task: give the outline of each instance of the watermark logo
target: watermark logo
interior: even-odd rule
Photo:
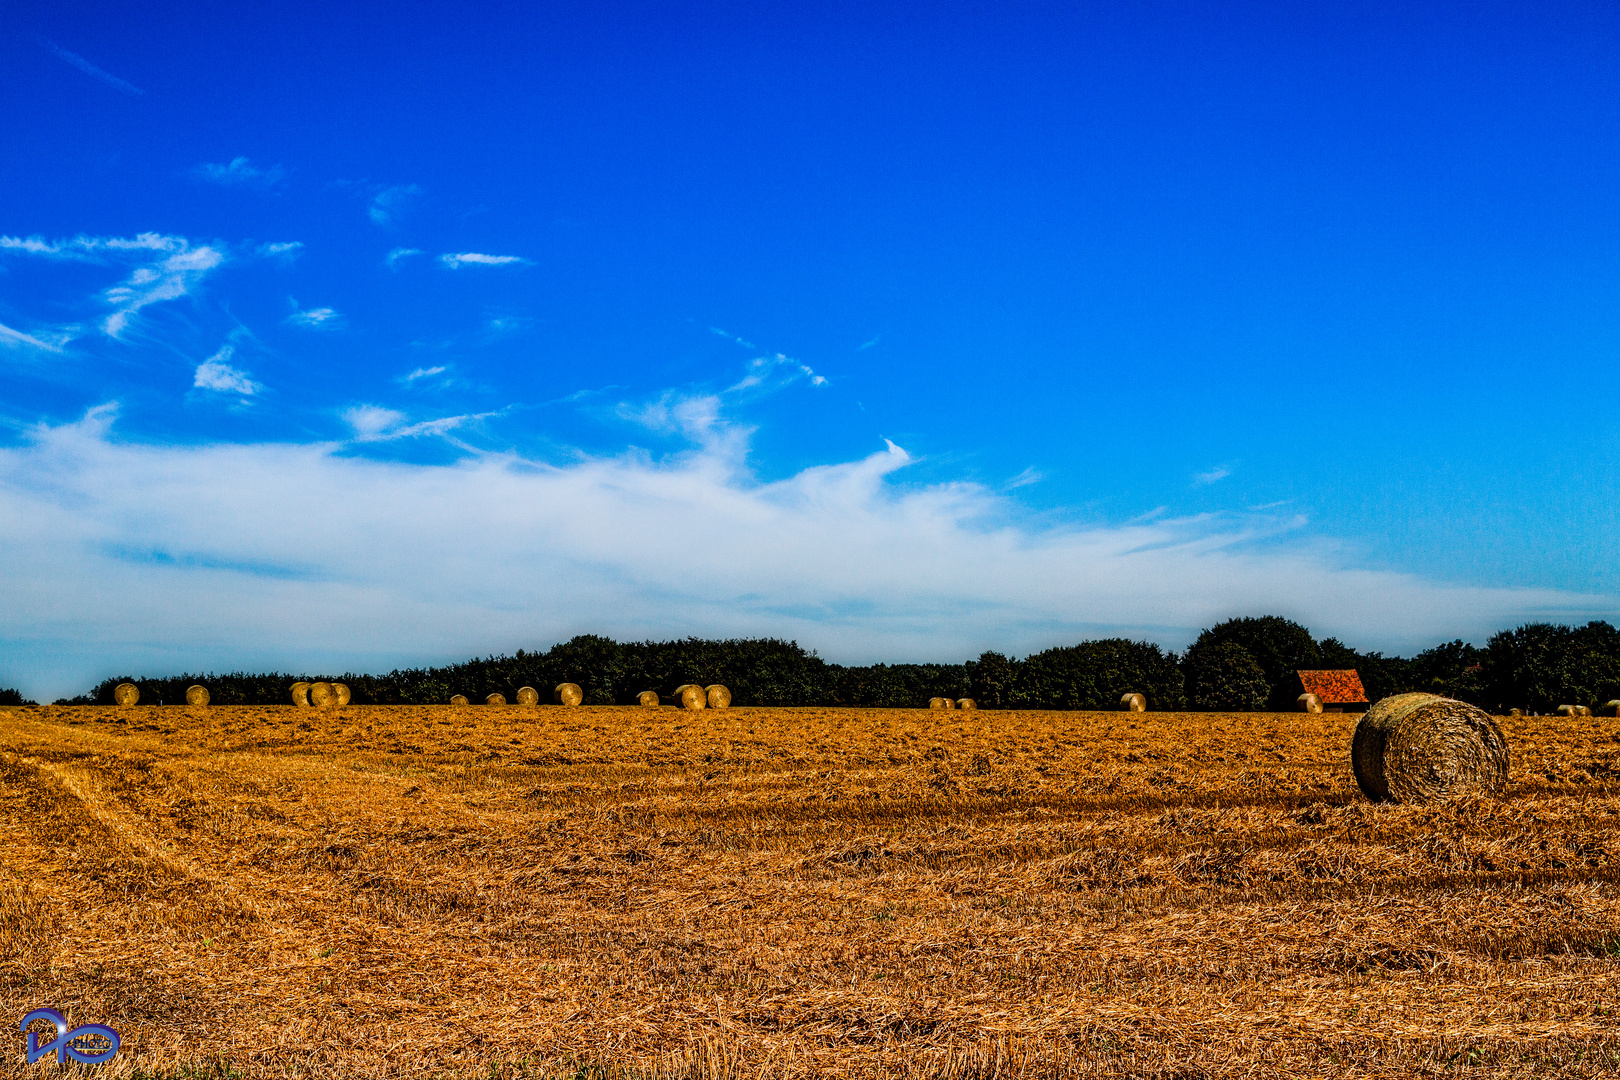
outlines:
[[[66,1065],[69,1060],[87,1064],[103,1063],[112,1059],[120,1047],[121,1039],[117,1032],[108,1026],[97,1024],[84,1025],[70,1030],[64,1016],[55,1009],[46,1007],[33,1010],[23,1018],[20,1028],[27,1036],[27,1063],[32,1064],[49,1054],[55,1054],[60,1065]],[[42,1045],[39,1041],[39,1034],[28,1030],[30,1024],[38,1020],[47,1020],[55,1026],[55,1039]]]

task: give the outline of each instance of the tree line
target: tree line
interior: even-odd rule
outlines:
[[[1204,631],[1184,653],[1167,652],[1154,643],[1113,638],[1054,648],[1017,659],[992,651],[962,664],[831,664],[794,642],[771,638],[629,642],[584,634],[544,651],[478,658],[445,667],[401,669],[382,675],[348,673],[186,674],[155,678],[118,675],[61,704],[112,704],[113,687],[126,680],[141,686],[142,703],[178,703],[193,682],[207,686],[215,705],[285,704],[292,681],[343,681],[359,704],[442,704],[459,692],[478,702],[491,692],[513,700],[519,686],[534,686],[546,696],[561,681],[582,686],[585,705],[634,704],[639,693],[652,688],[668,700],[681,683],[725,684],[737,705],[916,708],[932,697],[973,698],[982,708],[1115,709],[1126,692],[1143,693],[1154,710],[1292,710],[1302,689],[1296,670],[1357,669],[1370,700],[1414,689],[1442,694],[1498,711],[1513,707],[1548,713],[1561,704],[1601,705],[1620,696],[1620,632],[1604,621],[1576,627],[1537,623],[1494,634],[1483,648],[1458,640],[1403,658],[1355,650],[1334,637],[1317,641],[1306,627],[1284,618],[1234,618]],[[0,690],[0,704],[25,704],[20,693]]]

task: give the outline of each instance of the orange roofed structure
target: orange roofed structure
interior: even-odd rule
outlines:
[[[1315,694],[1327,711],[1363,711],[1368,702],[1357,670],[1297,670],[1305,692]]]

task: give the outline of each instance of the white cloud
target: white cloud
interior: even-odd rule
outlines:
[[[226,259],[222,251],[212,246],[193,246],[188,239],[148,232],[131,238],[78,236],[70,240],[49,242],[37,236],[25,238],[0,235],[0,251],[56,259],[126,265],[137,263],[123,282],[104,291],[101,298],[115,309],[101,322],[104,333],[116,338],[143,307],[185,296]]]
[[[1220,617],[1278,612],[1366,648],[1408,649],[1538,618],[1614,617],[1620,600],[1545,590],[1471,587],[1356,566],[1338,547],[1305,537],[1298,522],[1262,517],[1163,519],[1129,525],[1027,526],[1007,499],[968,483],[909,486],[894,481],[912,459],[894,444],[861,460],[818,466],[767,484],[751,477],[707,402],[661,402],[663,421],[709,437],[696,448],[658,461],[638,450],[555,465],[510,453],[473,454],[454,464],[413,464],[355,456],[352,443],[158,446],[110,436],[111,409],[97,410],[80,423],[34,429],[26,444],[0,448],[0,637],[28,685],[52,692],[73,672],[122,670],[149,656],[166,666],[369,666],[471,655],[595,631],[621,636],[769,634],[792,637],[836,660],[960,659],[991,647],[1015,654],[1105,634],[1143,635],[1177,647]],[[427,431],[395,410],[365,404],[347,414],[357,433],[377,439]],[[121,598],[114,618],[105,597]]]
[[[64,331],[42,332],[35,334],[28,334],[0,324],[0,347],[15,349],[23,348],[55,353],[63,353],[63,347],[70,336]]]
[[[403,259],[423,254],[421,249],[402,247],[398,247],[391,250],[385,258],[386,265],[391,269],[397,269],[397,264]]]
[[[227,186],[238,186],[268,189],[284,178],[287,172],[279,165],[264,167],[255,166],[245,156],[238,156],[226,164],[206,163],[197,166],[193,171],[193,175],[204,181]]]
[[[234,354],[233,346],[226,345],[196,368],[193,387],[207,390],[253,396],[264,387],[250,379],[246,373],[228,365]]]
[[[368,211],[368,215],[375,224],[386,226],[394,224],[402,213],[423,193],[423,189],[414,184],[406,184],[381,188],[373,193]]]
[[[444,366],[440,365],[429,368],[418,368],[406,375],[402,381],[409,383],[414,382],[420,379],[430,377],[444,373],[448,369]]]
[[[443,254],[438,257],[440,262],[447,267],[454,269],[472,265],[485,266],[529,265],[529,260],[518,256],[504,255],[497,256],[473,252],[455,254]]]
[[[1230,467],[1223,465],[1214,468],[1206,472],[1195,474],[1193,480],[1195,486],[1207,486],[1215,483],[1231,475],[1232,471]]]
[[[280,259],[284,261],[290,261],[303,251],[304,245],[301,241],[265,243],[259,245],[255,253],[262,257]]]
[[[342,324],[343,317],[331,307],[323,307],[304,310],[299,309],[294,301],[294,312],[288,316],[286,321],[295,325],[316,329],[325,328],[332,329]]]
[[[57,45],[48,39],[39,39],[53,54],[85,73],[121,91],[135,95],[145,94],[143,90],[97,67],[82,57]]]

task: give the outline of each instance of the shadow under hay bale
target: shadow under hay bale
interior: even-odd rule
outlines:
[[[516,694],[516,700],[519,705],[532,707],[537,705],[539,701],[539,695],[537,690],[529,686],[524,686],[519,689]]]
[[[465,695],[457,694],[450,698],[449,704],[453,706],[465,706],[470,703],[468,698]]]
[[[503,706],[507,704],[506,698],[501,694],[497,692],[488,694],[485,700],[485,705],[496,705]]]
[[[709,708],[724,709],[730,706],[732,699],[731,693],[727,687],[719,684],[715,684],[705,688],[706,703]]]
[[[335,692],[331,684],[324,681],[317,681],[309,685],[308,695],[311,705],[319,708],[331,706],[335,700]]]
[[[298,681],[290,685],[290,696],[294,705],[305,707],[309,707],[311,703],[308,696],[311,684],[304,681]]]
[[[189,706],[203,707],[209,705],[210,699],[209,691],[203,686],[195,684],[186,690],[186,701]]]
[[[124,682],[115,687],[113,694],[115,703],[120,706],[132,706],[138,703],[140,696],[139,688],[132,683]]]
[[[1313,714],[1319,714],[1323,712],[1323,705],[1319,697],[1314,693],[1307,692],[1298,696],[1297,703],[1300,711]]]
[[[578,706],[583,701],[583,693],[580,685],[569,682],[564,682],[556,686],[554,690],[554,702],[559,705],[570,706]]]
[[[1372,706],[1357,725],[1352,746],[1352,764],[1360,788],[1373,802],[1420,803],[1450,800],[1469,795],[1497,794],[1505,784],[1509,762],[1508,743],[1493,718],[1481,709],[1463,702],[1425,693],[1407,693],[1384,698]]]
[[[680,705],[689,710],[703,710],[707,704],[707,696],[703,688],[691,684],[681,687],[679,694]]]
[[[1121,699],[1120,706],[1122,710],[1138,713],[1146,712],[1146,699],[1141,693],[1127,693]]]
[[[652,690],[648,690],[641,692],[638,696],[638,701],[641,706],[648,707],[656,707],[660,705],[660,698],[657,692]]]
[[[344,706],[349,704],[352,699],[351,689],[345,684],[341,683],[332,684],[334,699],[334,703],[339,706]]]

